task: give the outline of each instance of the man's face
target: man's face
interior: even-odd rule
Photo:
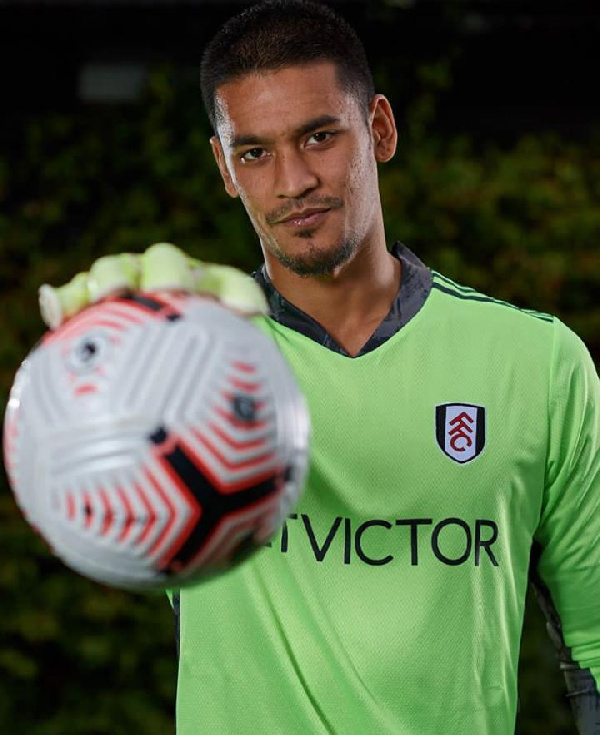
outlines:
[[[228,194],[240,197],[259,237],[266,257],[270,254],[286,267],[300,275],[325,275],[349,260],[368,237],[380,208],[372,121],[376,105],[369,111],[370,123],[355,97],[339,86],[334,63],[324,62],[246,76],[220,86],[217,91],[218,135],[211,142]]]

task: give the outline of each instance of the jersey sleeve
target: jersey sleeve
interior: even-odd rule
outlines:
[[[600,382],[591,358],[583,342],[561,322],[555,321],[555,334],[548,397],[548,441],[545,488],[540,520],[535,539],[539,548],[536,573],[550,595],[562,641],[575,665],[589,673],[588,681],[594,690],[597,702],[600,685]],[[572,697],[585,692],[569,692]]]

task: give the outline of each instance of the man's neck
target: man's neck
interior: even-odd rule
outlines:
[[[382,239],[378,244],[365,243],[350,262],[343,265],[332,274],[327,276],[300,277],[266,254],[267,273],[273,285],[283,297],[321,324],[327,332],[344,346],[344,341],[358,343],[363,337],[368,338],[387,314],[399,290],[401,275],[401,262],[388,252]]]

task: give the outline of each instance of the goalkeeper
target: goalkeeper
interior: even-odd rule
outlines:
[[[318,2],[260,2],[229,21],[205,49],[201,73],[203,98],[215,133],[211,144],[227,195],[240,198],[259,238],[266,262],[253,276],[260,290],[240,273],[188,263],[179,251],[159,245],[137,260],[145,275],[141,281],[127,257],[104,259],[61,291],[44,290],[44,310],[52,326],[115,287],[188,288],[215,294],[240,311],[269,313],[253,319],[275,340],[291,364],[310,407],[313,432],[311,466],[304,498],[271,545],[233,572],[171,596],[179,632],[179,671],[176,714],[178,735],[326,735],[509,735],[515,728],[519,648],[527,584],[533,581],[557,647],[580,734],[600,732],[600,437],[600,389],[590,357],[580,339],[555,317],[513,307],[433,272],[399,242],[387,250],[376,168],[393,157],[398,135],[388,99],[376,93],[361,43],[343,20]]]

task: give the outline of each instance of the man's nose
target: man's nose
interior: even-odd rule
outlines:
[[[276,160],[276,192],[278,197],[293,198],[299,198],[319,186],[319,177],[310,165],[302,151],[296,149],[283,152],[279,154]]]

